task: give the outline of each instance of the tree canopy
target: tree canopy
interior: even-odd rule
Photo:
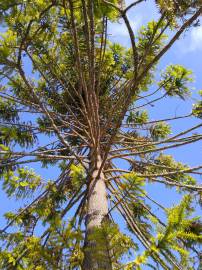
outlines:
[[[153,20],[134,31],[127,13],[141,4],[147,6],[148,0],[133,1],[130,5],[121,0],[0,0],[1,33],[0,44],[0,175],[3,189],[8,197],[22,202],[22,207],[16,212],[4,213],[8,225],[1,229],[0,269],[33,270],[64,270],[69,269],[96,270],[171,269],[175,270],[196,269],[201,261],[200,245],[202,241],[202,224],[195,210],[195,204],[201,203],[202,186],[196,181],[201,174],[202,165],[192,167],[176,160],[165,151],[200,141],[202,136],[198,131],[202,124],[200,123],[172,135],[172,122],[195,117],[201,119],[202,115],[202,104],[200,100],[195,103],[190,114],[171,118],[151,120],[149,114],[149,107],[158,101],[167,102],[172,98],[184,101],[191,95],[192,71],[179,64],[170,64],[158,75],[157,68],[161,59],[186,30],[198,26],[202,9],[200,0],[155,0],[158,19]],[[181,202],[168,208],[153,199],[147,191],[147,184],[158,188],[156,183],[172,189],[181,196]],[[120,21],[125,24],[131,43],[129,48],[111,41],[107,26]],[[45,179],[34,170],[36,164],[45,169],[55,170],[59,171],[57,179]],[[128,233],[120,229],[120,219],[126,223]],[[160,209],[154,212],[156,206]]]

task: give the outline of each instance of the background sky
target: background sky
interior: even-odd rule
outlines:
[[[192,84],[193,90],[193,96],[185,102],[178,99],[167,98],[162,101],[164,102],[157,102],[154,107],[149,107],[150,120],[154,120],[183,115],[190,113],[193,105],[199,97],[197,94],[198,90],[202,89],[202,26],[199,27],[190,29],[190,30],[183,34],[182,38],[178,41],[176,43],[162,59],[157,70],[157,76],[168,64],[180,64],[192,70],[196,81]],[[196,166],[202,163],[202,144],[200,142],[167,151],[166,153],[173,154],[176,160],[183,162],[192,166]],[[155,5],[153,1],[148,1],[131,10],[128,15],[132,26],[136,33],[140,26],[157,17]],[[150,195],[155,199],[159,201],[166,206],[170,206],[179,201],[180,196],[170,189],[165,189],[163,185],[155,184],[149,185],[148,183],[147,188]],[[127,47],[130,47],[130,42],[127,30],[123,23],[120,20],[120,23],[109,24],[109,31],[111,41],[120,43]],[[14,211],[27,202],[17,201],[6,198],[4,192],[0,190],[0,227],[4,227],[5,221],[2,215],[8,211]],[[173,134],[199,123],[200,121],[194,118],[187,118],[189,119],[173,121],[172,124]],[[47,180],[58,176],[58,168],[41,169],[40,164],[32,164],[31,167],[32,167]],[[123,230],[125,225],[121,220],[120,225]],[[197,212],[200,216],[201,214],[199,207],[197,207]],[[134,1],[126,1],[126,5],[131,3]],[[200,134],[202,130],[197,130]],[[45,145],[46,141],[42,138]],[[27,63],[28,69],[30,65]],[[199,177],[198,181],[202,181]]]

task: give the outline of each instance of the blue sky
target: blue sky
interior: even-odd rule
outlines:
[[[152,120],[160,119],[166,117],[172,117],[176,115],[183,115],[191,112],[192,104],[195,103],[195,98],[200,98],[197,94],[198,90],[202,89],[202,26],[190,29],[183,36],[170,50],[162,59],[160,65],[158,66],[157,73],[159,73],[169,64],[181,64],[188,68],[193,70],[195,81],[192,86],[196,89],[193,90],[193,97],[185,102],[175,99],[166,99],[166,102],[158,102],[153,108],[149,108],[150,116]],[[155,19],[157,15],[153,1],[146,1],[149,3],[144,3],[133,9],[129,13],[129,19],[134,30],[136,33],[139,27],[152,19]],[[202,163],[202,144],[200,142],[174,150],[172,149],[166,153],[172,153],[176,159],[192,166],[196,166]],[[175,203],[179,200],[180,196],[171,190],[165,189],[162,185],[148,185],[147,189],[151,196],[152,195],[154,199],[158,199],[167,206],[169,206]],[[118,23],[109,25],[109,29],[110,39],[115,42],[118,42],[128,47],[130,46],[130,42],[126,28],[123,23]],[[4,223],[2,216],[6,211],[17,210],[18,206],[23,204],[20,202],[15,202],[6,198],[5,194],[1,190],[0,195],[0,226],[2,227]],[[172,123],[173,133],[177,132],[199,123],[199,120],[192,118],[188,120],[179,120]],[[31,167],[34,167],[38,173],[42,174],[45,179],[52,179],[58,174],[58,170],[53,168],[48,170],[41,169],[39,165],[35,164]],[[127,5],[134,1],[126,1],[126,5]],[[121,222],[121,228],[126,226]],[[197,209],[198,214],[201,214],[199,209]],[[202,129],[197,131],[201,133]]]

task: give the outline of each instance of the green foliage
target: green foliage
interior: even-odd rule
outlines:
[[[171,29],[173,29],[173,27],[178,27],[178,19],[183,19],[187,14],[188,13],[192,13],[195,8],[200,7],[200,0],[191,0],[183,1],[179,0],[175,1],[169,0],[162,1],[164,0],[156,0],[156,2],[160,9],[160,12],[165,12],[166,18],[170,24]]]
[[[127,123],[135,124],[139,124],[141,125],[147,122],[148,120],[148,113],[145,111],[137,111],[136,113],[132,112],[130,112],[129,117],[128,115],[126,122],[127,120]]]
[[[86,177],[84,167],[83,169],[82,165],[77,165],[77,166],[73,164],[72,164],[70,168],[70,174],[72,189],[70,192],[73,192],[77,190],[84,184]]]
[[[166,71],[162,73],[162,80],[159,82],[159,86],[163,88],[166,92],[167,95],[173,97],[173,96],[177,96],[184,100],[187,96],[189,96],[191,92],[190,91],[189,82],[193,82],[192,71],[187,69],[184,67],[180,65],[171,65],[166,68]]]
[[[3,183],[3,188],[6,192],[8,196],[9,197],[14,196],[17,198],[24,198],[29,196],[32,195],[36,188],[40,185],[42,180],[40,176],[36,175],[34,171],[32,169],[24,168],[17,168],[16,174],[15,172],[10,170],[3,173],[2,177],[4,182]]]
[[[195,117],[200,118],[202,118],[202,101],[200,100],[195,104],[194,105],[192,111],[192,113]],[[202,90],[199,91],[200,98],[202,98]]]
[[[168,36],[164,33],[160,34],[165,25],[162,21],[157,27],[157,22],[153,21],[152,21],[147,24],[147,26],[142,26],[138,34],[138,42],[137,47],[139,56],[142,60],[142,69],[150,63],[159,52],[163,46]],[[140,86],[141,90],[146,91],[147,91],[150,84],[152,84],[154,75],[155,68],[155,64],[150,71],[147,74],[143,80]]]
[[[158,152],[156,145],[164,144],[166,148],[172,140],[161,142],[171,133],[171,129],[166,123],[158,121],[151,127],[147,110],[130,112],[133,105],[152,96],[158,60],[167,49],[167,30],[175,32],[180,24],[199,7],[198,1],[156,1],[163,17],[158,21],[151,21],[135,32],[135,46],[128,48],[110,41],[107,23],[119,22],[121,17],[128,21],[124,14],[116,9],[125,3],[118,0],[105,1],[101,0],[90,1],[30,0],[0,0],[0,20],[5,24],[0,39],[0,78],[2,85],[0,91],[0,170],[3,187],[9,198],[22,199],[30,204],[14,212],[5,213],[7,225],[0,233],[0,269],[32,270],[81,269],[85,254],[87,231],[86,221],[88,217],[89,183],[95,170],[99,171],[99,177],[104,175],[107,191],[107,199],[110,198],[110,209],[100,226],[95,227],[90,236],[93,247],[94,260],[106,257],[106,248],[114,270],[139,270],[146,265],[152,267],[149,257],[165,270],[174,269],[178,260],[186,270],[191,264],[188,259],[188,252],[201,243],[201,224],[198,219],[188,217],[191,212],[190,200],[188,196],[177,206],[166,210],[168,222],[164,225],[146,193],[148,179],[150,184],[159,179],[182,184],[196,185],[196,180],[187,173],[171,173],[190,168],[167,155],[154,155],[153,151]],[[158,90],[163,88],[165,92],[164,96],[177,96],[184,100],[189,94],[189,84],[193,81],[191,71],[179,65],[170,65],[162,75]],[[31,169],[21,165],[36,162],[37,166],[48,169],[50,165],[60,169],[60,174],[56,179],[44,180]],[[135,240],[122,233],[110,219],[114,209],[119,210],[130,232],[134,234]],[[122,174],[121,168],[116,172],[117,156],[123,157],[128,166]],[[201,117],[201,101],[194,106],[193,116]],[[142,254],[135,255],[140,242],[146,248]],[[93,164],[99,154],[104,161],[102,164]],[[156,177],[139,177],[148,173],[160,175]],[[154,226],[157,226],[157,237],[154,236]],[[184,192],[188,189],[183,187],[178,189]],[[124,264],[131,258],[131,263]],[[67,219],[75,215],[71,221]],[[132,172],[124,174],[126,170]]]
[[[125,202],[127,199],[127,206],[128,206],[135,221],[141,228],[147,236],[150,234],[151,227],[148,221],[148,213],[147,209],[151,209],[150,208],[149,204],[148,206],[145,200],[145,196],[147,193],[145,189],[145,179],[138,176],[133,172],[126,174],[124,176],[123,182],[119,183],[121,194]]]
[[[113,7],[108,5],[102,1],[100,0],[96,0],[95,3],[95,14],[97,18],[102,18],[102,16],[106,16],[112,20],[116,20],[117,19],[119,14],[118,13]],[[118,0],[112,0],[111,3],[117,5],[121,2]]]
[[[154,125],[150,128],[150,132],[153,139],[156,140],[162,139],[166,139],[171,132],[171,128],[170,127],[167,123],[163,122],[159,122],[161,123],[158,123]]]
[[[95,243],[96,241],[96,245],[92,245],[91,247],[86,247],[86,248],[89,252],[93,252],[93,258],[95,261],[99,258],[101,257],[104,261],[105,260],[105,256],[110,256],[110,261],[112,262],[112,266],[114,270],[119,269],[125,265],[122,262],[123,256],[127,253],[129,257],[132,255],[130,251],[135,250],[137,248],[132,239],[128,236],[120,232],[120,231],[117,225],[109,221],[104,221],[101,227],[98,227],[94,229],[91,233],[89,237],[90,241],[94,242]],[[106,244],[108,252],[106,254]]]
[[[180,171],[177,173],[169,176],[169,179],[180,183],[188,184],[192,185],[196,184],[196,180],[191,176],[189,174],[181,173],[179,172],[181,171],[189,168],[188,166],[180,162],[175,161],[173,157],[170,155],[166,155],[161,153],[155,160],[155,165],[158,165],[156,166],[150,166],[152,167],[148,170],[151,171],[153,173],[158,173],[160,174],[167,173],[170,171]]]
[[[77,269],[77,266],[81,263],[82,250],[78,251],[79,249],[80,243],[83,239],[81,231],[79,229],[75,230],[72,225],[72,221],[68,225],[64,224],[61,226],[57,226],[57,230],[53,230],[49,236],[49,245],[46,247],[44,247],[43,242],[39,237],[33,236],[28,236],[24,239],[23,234],[18,234],[13,235],[12,246],[13,244],[13,251],[12,253],[7,250],[2,250],[0,254],[0,265],[1,269],[7,269],[8,266],[11,269],[17,269],[21,270],[28,269],[41,269],[45,270],[50,269],[57,269],[58,265],[58,256],[64,256],[63,260],[66,266],[71,267],[71,269]],[[23,258],[21,264],[18,264],[18,259],[21,255],[21,252],[23,252]],[[45,235],[46,237],[48,234],[48,230]]]
[[[185,195],[180,204],[171,208],[166,208],[167,220],[167,225],[160,224],[154,217],[150,217],[154,227],[155,224],[157,233],[156,236],[151,236],[150,240],[151,242],[150,247],[140,255],[136,256],[138,257],[128,265],[129,269],[134,269],[131,267],[139,267],[142,265],[146,265],[151,266],[147,262],[149,257],[152,255],[157,258],[159,254],[163,253],[167,258],[172,265],[172,261],[176,259],[176,255],[173,251],[177,252],[180,257],[180,265],[186,269],[192,269],[191,266],[192,261],[189,257],[189,252],[187,249],[188,246],[192,241],[201,243],[202,236],[197,232],[191,231],[192,224],[195,224],[198,218],[192,218],[191,215],[193,211],[191,207],[191,203],[192,199],[190,195]]]
[[[144,178],[137,176],[135,172],[131,172],[131,173],[124,174],[123,182],[121,183],[120,184],[121,189],[124,191],[129,191],[131,195],[132,194],[135,195],[137,198],[140,197],[144,196],[145,193],[144,188],[145,183]]]
[[[14,144],[14,145],[18,144],[22,147],[26,147],[33,146],[34,143],[36,142],[37,138],[33,132],[32,133],[32,129],[25,125],[24,127],[19,126],[3,127],[0,126],[0,143],[3,144],[9,145],[10,144]]]
[[[194,105],[194,107],[192,111],[193,115],[197,117],[198,118],[202,118],[202,103],[200,100],[198,103]]]
[[[192,197],[186,194],[180,204],[174,207],[167,210],[167,226],[164,228],[162,227],[160,232],[157,235],[158,242],[156,247],[163,249],[168,253],[169,248],[175,250],[180,254],[181,258],[181,264],[184,268],[189,266],[189,256],[188,258],[189,253],[184,246],[183,242],[191,240],[196,241],[201,241],[201,236],[197,234],[190,232],[190,228],[191,224],[197,220],[197,218],[192,218],[190,217],[193,210],[191,206]]]
[[[13,122],[17,120],[19,120],[18,112],[16,108],[14,103],[10,101],[5,102],[5,100],[2,100],[0,97],[0,114],[1,120],[7,121],[9,122]]]

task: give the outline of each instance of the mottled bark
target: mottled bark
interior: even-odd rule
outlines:
[[[112,268],[109,251],[107,247],[107,239],[96,239],[96,232],[99,232],[99,230],[102,230],[102,226],[107,217],[108,211],[108,207],[106,187],[104,179],[104,176],[102,172],[99,173],[101,164],[101,159],[99,155],[98,156],[95,163],[90,179],[90,183],[88,193],[88,200],[86,222],[86,233],[84,249],[84,257],[83,270],[111,270]]]

